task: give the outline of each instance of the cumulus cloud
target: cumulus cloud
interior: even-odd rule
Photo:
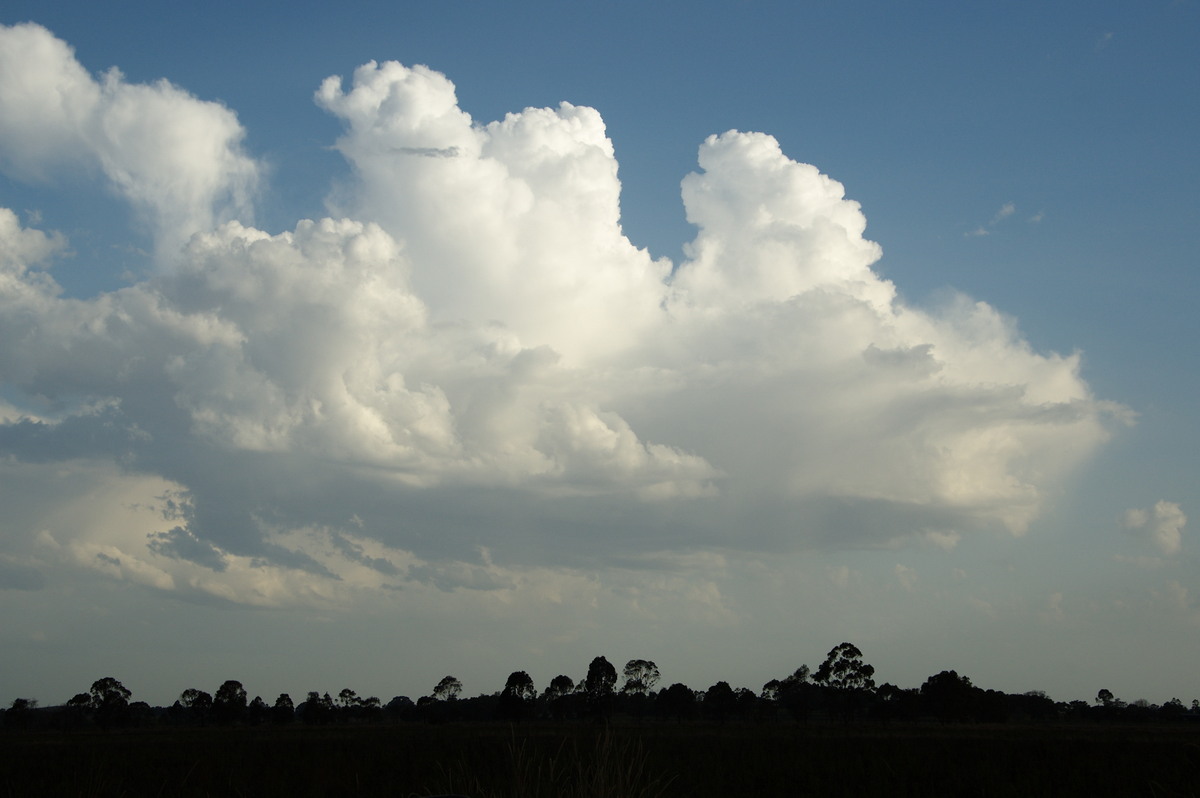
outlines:
[[[1123,409],[1095,399],[1080,375],[1079,356],[1036,353],[1003,313],[961,296],[934,310],[907,307],[872,269],[882,250],[865,237],[866,217],[837,181],[785,155],[770,135],[732,131],[707,138],[681,188],[685,209],[697,232],[680,264],[654,260],[621,232],[617,162],[598,111],[565,103],[480,124],[458,106],[452,82],[432,69],[373,62],[320,85],[315,102],[345,124],[337,145],[353,171],[328,199],[337,218],[303,221],[275,235],[233,218],[257,174],[232,113],[165,83],[130,87],[115,73],[91,79],[64,44],[36,25],[3,29],[9,55],[0,80],[0,152],[12,174],[31,180],[76,158],[97,165],[130,202],[157,216],[172,267],[119,291],[74,300],[61,297],[49,266],[65,242],[0,210],[0,451],[16,474],[50,462],[109,464],[108,479],[140,484],[139,506],[156,507],[118,541],[88,525],[51,537],[75,564],[159,589],[257,604],[336,596],[353,584],[370,589],[511,590],[529,573],[632,562],[734,548],[753,551],[923,542],[948,549],[984,528],[1023,534],[1075,466],[1104,442]],[[715,583],[696,598],[715,619],[734,617]],[[55,481],[69,504],[88,492],[72,482]]]
[[[480,125],[458,106],[452,82],[426,67],[371,62],[356,70],[348,89],[339,77],[328,78],[316,93],[317,104],[342,120],[347,130],[336,145],[353,166],[356,182],[333,208],[378,223],[403,242],[414,263],[413,286],[439,322],[499,320],[528,346],[549,345],[573,364],[583,357],[615,353],[640,343],[658,320],[671,264],[634,247],[620,232],[617,163],[601,117],[594,109],[563,103],[556,109],[530,108],[495,122]]]
[[[0,151],[0,169],[20,179],[45,181],[69,171],[98,172],[151,226],[160,243],[160,254],[168,254],[194,232],[209,229],[216,220],[247,215],[261,168],[241,150],[244,132],[232,111],[216,103],[199,100],[165,80],[149,85],[128,83],[116,67],[94,78],[76,59],[71,48],[40,25],[30,23],[0,28]]]
[[[1146,509],[1136,508],[1127,510],[1123,519],[1124,528],[1129,532],[1137,535],[1148,541],[1164,555],[1175,555],[1182,549],[1183,530],[1188,519],[1177,502],[1159,501],[1152,508]]]

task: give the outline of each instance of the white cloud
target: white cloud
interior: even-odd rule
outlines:
[[[457,107],[453,83],[426,67],[372,62],[356,70],[348,92],[337,77],[327,79],[316,94],[317,104],[342,119],[347,129],[337,146],[354,167],[356,182],[335,208],[377,222],[405,244],[406,252],[421,267],[413,271],[414,287],[438,321],[501,321],[528,346],[551,345],[573,365],[582,357],[616,353],[640,343],[658,320],[671,264],[634,247],[620,231],[617,163],[601,117],[594,109],[563,103],[556,109],[528,109],[482,126]]]
[[[218,223],[222,201],[235,211],[257,170],[238,148],[241,132],[232,113],[164,83],[132,87],[113,74],[98,83],[84,72],[65,45],[34,25],[2,33],[31,54],[7,61],[0,102],[25,116],[0,127],[0,151],[15,174],[33,180],[74,152],[98,166],[133,203],[156,209],[166,243],[195,233],[172,257],[173,268],[119,291],[66,300],[43,266],[65,243],[0,212],[0,372],[4,380],[0,449],[16,463],[104,462],[186,496],[177,516],[130,527],[132,538],[83,537],[65,546],[77,565],[157,588],[262,604],[326,600],[352,585],[380,591],[395,583],[385,562],[425,585],[510,590],[529,569],[577,568],[726,549],[770,550],[921,541],[948,549],[986,527],[1022,534],[1075,466],[1102,444],[1123,409],[1095,399],[1079,373],[1079,355],[1036,354],[1005,315],[962,296],[933,311],[910,308],[872,269],[881,249],[864,237],[866,219],[838,182],[786,156],[770,135],[730,131],[703,142],[698,172],[683,179],[683,202],[698,232],[677,270],[631,245],[620,229],[617,165],[599,113],[567,103],[478,124],[457,106],[453,84],[430,68],[371,63],[357,70],[348,89],[335,77],[321,84],[316,102],[347,125],[338,145],[355,172],[330,203],[353,218],[305,220],[274,236],[239,220]],[[693,597],[709,618],[737,617],[718,581],[708,580]],[[73,103],[44,108],[45,81]],[[496,562],[479,563],[480,546],[500,553]],[[120,138],[101,135],[119,122]]]
[[[129,84],[115,67],[95,79],[80,65],[70,47],[41,26],[30,23],[0,28],[0,151],[0,169],[21,179],[47,180],[65,171],[99,172],[150,223],[159,240],[160,255],[167,256],[192,233],[209,229],[215,222],[235,214],[245,217],[261,168],[240,149],[244,133],[233,112],[216,103],[199,100],[164,80],[151,85]]]
[[[1188,519],[1177,502],[1159,501],[1150,509],[1133,508],[1126,511],[1123,521],[1125,529],[1148,540],[1164,555],[1175,555],[1182,549],[1182,533]]]

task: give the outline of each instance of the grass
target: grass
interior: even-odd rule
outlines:
[[[499,784],[493,776],[489,784],[478,761],[460,760],[429,793],[460,793],[476,798],[662,798],[672,779],[661,774],[655,774],[640,740],[616,733],[607,726],[588,739],[576,735],[560,737],[557,741],[517,734],[514,728],[507,745],[507,772]]]
[[[1200,797],[1200,730],[1184,727],[1061,726],[819,725],[652,723],[597,727],[586,724],[529,723],[516,726],[474,724],[206,729],[153,729],[106,733],[0,733],[0,796],[386,796],[398,798],[454,793],[476,798],[704,798],[708,796],[1018,796],[1115,795],[1160,798]]]

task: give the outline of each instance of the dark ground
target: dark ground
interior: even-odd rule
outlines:
[[[839,796],[1200,796],[1200,729],[1189,726],[1035,725],[849,724],[776,725],[649,722],[602,726],[546,723],[517,724],[415,724],[311,727],[159,728],[123,731],[0,732],[0,796],[421,796],[455,792],[475,798],[542,796],[570,797]]]

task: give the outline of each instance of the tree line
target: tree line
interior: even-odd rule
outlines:
[[[652,660],[632,659],[624,666],[620,688],[617,669],[603,656],[596,656],[579,682],[560,673],[540,693],[526,671],[513,671],[500,691],[464,699],[462,682],[452,674],[442,678],[429,694],[414,700],[401,694],[384,703],[377,696],[363,697],[347,687],[334,696],[312,690],[298,703],[283,692],[270,704],[259,695],[250,700],[241,682],[227,679],[211,694],[198,688],[186,688],[168,708],[131,700],[133,693],[114,677],[103,677],[59,707],[39,707],[36,699],[16,698],[8,709],[0,709],[4,729],[169,726],[207,726],[409,722],[567,720],[603,720],[616,716],[637,720],[726,722],[891,721],[937,721],[945,723],[992,723],[1065,720],[1108,721],[1200,721],[1200,701],[1193,700],[1189,709],[1176,697],[1160,706],[1141,700],[1126,703],[1102,688],[1093,702],[1056,702],[1039,690],[1016,695],[981,688],[951,669],[931,676],[918,688],[903,689],[887,682],[876,687],[874,670],[856,646],[847,642],[834,647],[815,672],[804,664],[784,678],[770,680],[757,692],[720,681],[702,691],[677,682],[659,690],[660,670]]]

